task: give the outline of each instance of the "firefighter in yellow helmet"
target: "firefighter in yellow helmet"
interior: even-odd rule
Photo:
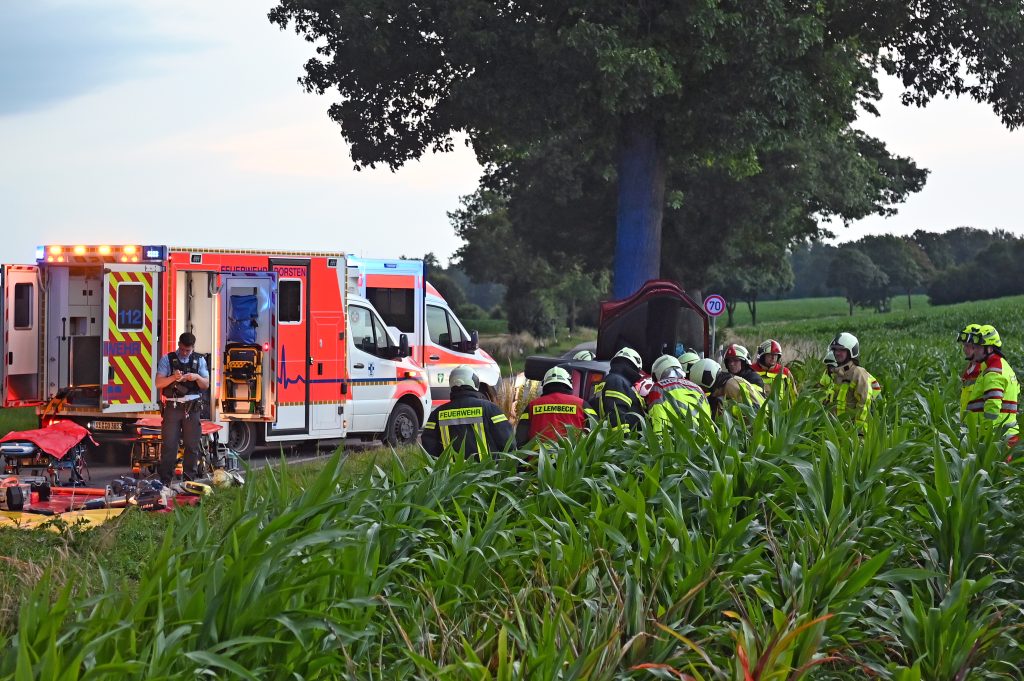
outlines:
[[[1004,437],[1010,446],[1016,445],[1019,439],[1017,413],[1020,388],[1016,375],[1001,353],[1002,343],[997,330],[991,325],[969,325],[957,337],[964,345],[965,358],[975,366],[969,366],[966,372],[961,400],[961,417],[966,425],[984,432],[995,432]]]
[[[646,397],[649,415],[655,432],[661,432],[670,421],[675,414],[690,422],[694,422],[700,419],[702,413],[710,422],[712,417],[710,405],[705,395],[703,388],[695,384],[688,379],[679,360],[671,355],[662,355],[652,364],[652,374],[656,381]]]
[[[734,375],[724,369],[713,359],[705,358],[695,363],[690,370],[690,381],[696,384],[710,393],[712,411],[717,418],[727,408],[735,419],[743,420],[744,412],[738,405],[744,404],[756,410],[760,408],[765,400],[761,390],[740,376]]]
[[[780,399],[787,403],[791,404],[796,401],[797,391],[795,379],[790,369],[782,364],[782,350],[781,345],[777,340],[769,339],[759,345],[755,363],[751,365],[753,370],[762,378],[769,393],[775,392],[781,393]]]
[[[853,422],[863,434],[867,429],[867,419],[872,402],[881,394],[881,387],[870,373],[859,365],[860,352],[859,341],[852,333],[844,332],[837,335],[830,345],[830,349],[836,361],[836,366],[831,372],[834,382],[834,406],[836,415],[840,418]]]

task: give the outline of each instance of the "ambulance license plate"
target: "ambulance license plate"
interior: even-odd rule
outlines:
[[[102,431],[122,431],[122,424],[118,421],[95,421],[92,425],[93,430]]]

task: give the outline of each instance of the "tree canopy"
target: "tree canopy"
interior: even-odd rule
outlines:
[[[690,179],[711,167],[737,179],[762,174],[767,156],[827,131],[839,139],[851,136],[850,123],[879,96],[875,76],[879,68],[902,78],[908,102],[921,104],[938,95],[965,95],[990,104],[1008,126],[1024,121],[1024,80],[1022,72],[1024,24],[1019,1],[940,0],[794,3],[783,0],[737,0],[709,3],[684,3],[662,0],[631,4],[608,0],[486,3],[467,0],[426,0],[406,4],[375,0],[280,0],[268,17],[282,28],[291,26],[315,46],[318,56],[308,61],[301,82],[310,92],[339,92],[329,112],[350,144],[356,166],[383,164],[395,168],[431,150],[451,150],[456,132],[465,133],[490,176],[508,179],[510,167],[525,159],[547,167],[543,176],[558,175],[558,163],[570,159],[567,186],[581,198],[597,177],[613,187],[615,294],[626,296],[663,265],[662,222],[679,232],[669,209],[686,207],[697,191]],[[885,159],[875,168],[884,176]],[[591,201],[605,207],[606,196]]]

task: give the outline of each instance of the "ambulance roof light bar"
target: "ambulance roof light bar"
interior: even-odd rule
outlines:
[[[135,244],[119,245],[74,245],[55,244],[36,246],[36,260],[40,263],[97,264],[119,262],[124,263],[161,262],[165,259],[166,251],[165,246],[140,246]]]

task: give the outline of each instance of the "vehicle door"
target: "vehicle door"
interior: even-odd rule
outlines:
[[[15,407],[39,404],[41,400],[40,374],[40,276],[39,267],[34,265],[4,265],[2,269],[3,282],[2,297],[4,332],[0,338],[3,360],[1,368],[3,407]]]
[[[101,409],[105,413],[144,412],[158,409],[155,375],[159,358],[156,354],[156,331],[158,312],[158,273],[163,269],[160,265],[120,264],[111,263],[104,267],[103,282],[101,372]]]
[[[348,305],[348,345],[349,381],[351,397],[352,425],[351,431],[362,433],[376,433],[384,430],[396,387],[395,363],[391,356],[394,347],[381,320],[366,306],[353,303]]]
[[[471,337],[446,307],[427,303],[426,314],[428,335],[424,366],[428,372],[432,399],[434,406],[447,401],[450,395],[449,376],[453,369],[464,364],[480,364],[479,360],[475,354]]]

